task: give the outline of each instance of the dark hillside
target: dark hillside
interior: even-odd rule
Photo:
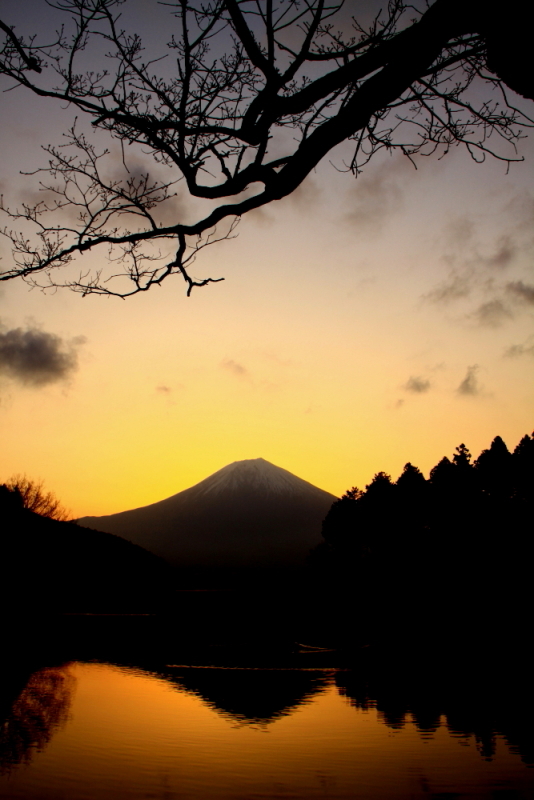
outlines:
[[[2,612],[10,614],[34,612],[97,613],[147,613],[158,609],[172,586],[172,570],[163,560],[142,548],[114,535],[80,527],[74,523],[57,521],[40,516],[19,506],[13,494],[0,486],[0,599]]]

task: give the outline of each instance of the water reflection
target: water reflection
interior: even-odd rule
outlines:
[[[433,672],[428,677],[417,674],[408,675],[402,669],[387,676],[382,675],[371,681],[362,674],[351,671],[335,673],[335,681],[339,691],[354,707],[361,709],[376,708],[379,720],[393,730],[401,730],[409,722],[413,722],[422,738],[431,738],[443,722],[453,737],[466,740],[473,738],[479,753],[486,761],[491,761],[496,752],[496,736],[502,735],[513,753],[518,754],[526,765],[534,766],[534,737],[533,733],[534,697],[531,680],[521,680],[518,674],[515,681],[507,675],[500,681],[493,676],[488,680],[481,675],[462,677]]]
[[[49,667],[37,671],[30,675],[25,686],[14,698],[0,725],[0,773],[9,772],[14,766],[24,763],[29,763],[34,753],[41,751],[47,744],[55,732],[67,722],[73,693],[75,686],[75,679],[67,667]],[[13,688],[9,681],[2,681],[2,707],[13,692]]]
[[[175,675],[164,675],[175,685],[203,699],[208,706],[217,712],[242,723],[266,724],[294,712],[301,705],[307,703],[329,683],[328,673],[318,671],[275,669],[202,669],[190,668],[185,671],[181,670]]]
[[[101,663],[76,663],[34,671],[22,691],[14,693],[1,730],[0,755],[5,774],[0,779],[0,798],[32,800],[66,797],[73,800],[139,800],[143,798],[243,798],[357,798],[377,800],[448,796],[533,798],[534,772],[525,764],[532,764],[531,699],[508,684],[486,686],[479,678],[466,685],[452,679],[436,682],[391,666],[381,675],[352,670],[196,668],[161,666],[117,666]]]

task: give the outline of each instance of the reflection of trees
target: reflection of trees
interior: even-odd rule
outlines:
[[[55,731],[67,721],[76,678],[64,667],[48,667],[33,673],[5,716],[0,726],[0,773],[8,771],[16,765],[29,762],[34,752],[40,752],[50,740]]]
[[[432,735],[440,726],[442,716],[451,735],[464,740],[473,737],[480,755],[490,761],[495,753],[497,733],[503,735],[512,753],[517,753],[526,764],[534,765],[534,741],[532,735],[534,711],[534,695],[529,677],[515,675],[512,683],[510,676],[502,675],[500,680],[495,674],[475,680],[452,679],[449,670],[432,670],[425,680],[417,670],[412,675],[397,667],[395,678],[382,673],[368,681],[362,672],[336,672],[335,680],[339,693],[347,698],[350,704],[361,709],[376,708],[381,722],[394,729],[402,729],[406,723],[408,715],[422,736]],[[470,673],[470,666],[466,664],[457,666],[463,675]]]
[[[170,678],[179,687],[202,698],[214,711],[243,723],[267,723],[289,714],[324,688],[328,682],[328,676],[323,672],[316,672],[296,670],[232,669],[201,669],[190,668]]]

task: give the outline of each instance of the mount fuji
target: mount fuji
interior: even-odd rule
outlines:
[[[321,523],[336,497],[261,458],[231,463],[194,486],[159,502],[143,507],[107,516],[80,518],[79,525],[119,535],[161,556],[174,565],[188,567],[281,567],[302,564],[309,551],[321,541]]]

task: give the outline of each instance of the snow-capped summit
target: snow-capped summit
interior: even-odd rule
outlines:
[[[179,565],[212,566],[280,566],[302,562],[311,548],[320,542],[321,523],[335,497],[262,458],[233,462],[192,487],[157,503],[105,517],[84,517],[77,522],[82,525],[120,535]]]
[[[231,463],[197,484],[194,488],[203,493],[217,493],[237,490],[245,488],[270,492],[277,494],[293,494],[305,491],[317,492],[317,488],[286,470],[276,466],[262,458],[237,461]]]

